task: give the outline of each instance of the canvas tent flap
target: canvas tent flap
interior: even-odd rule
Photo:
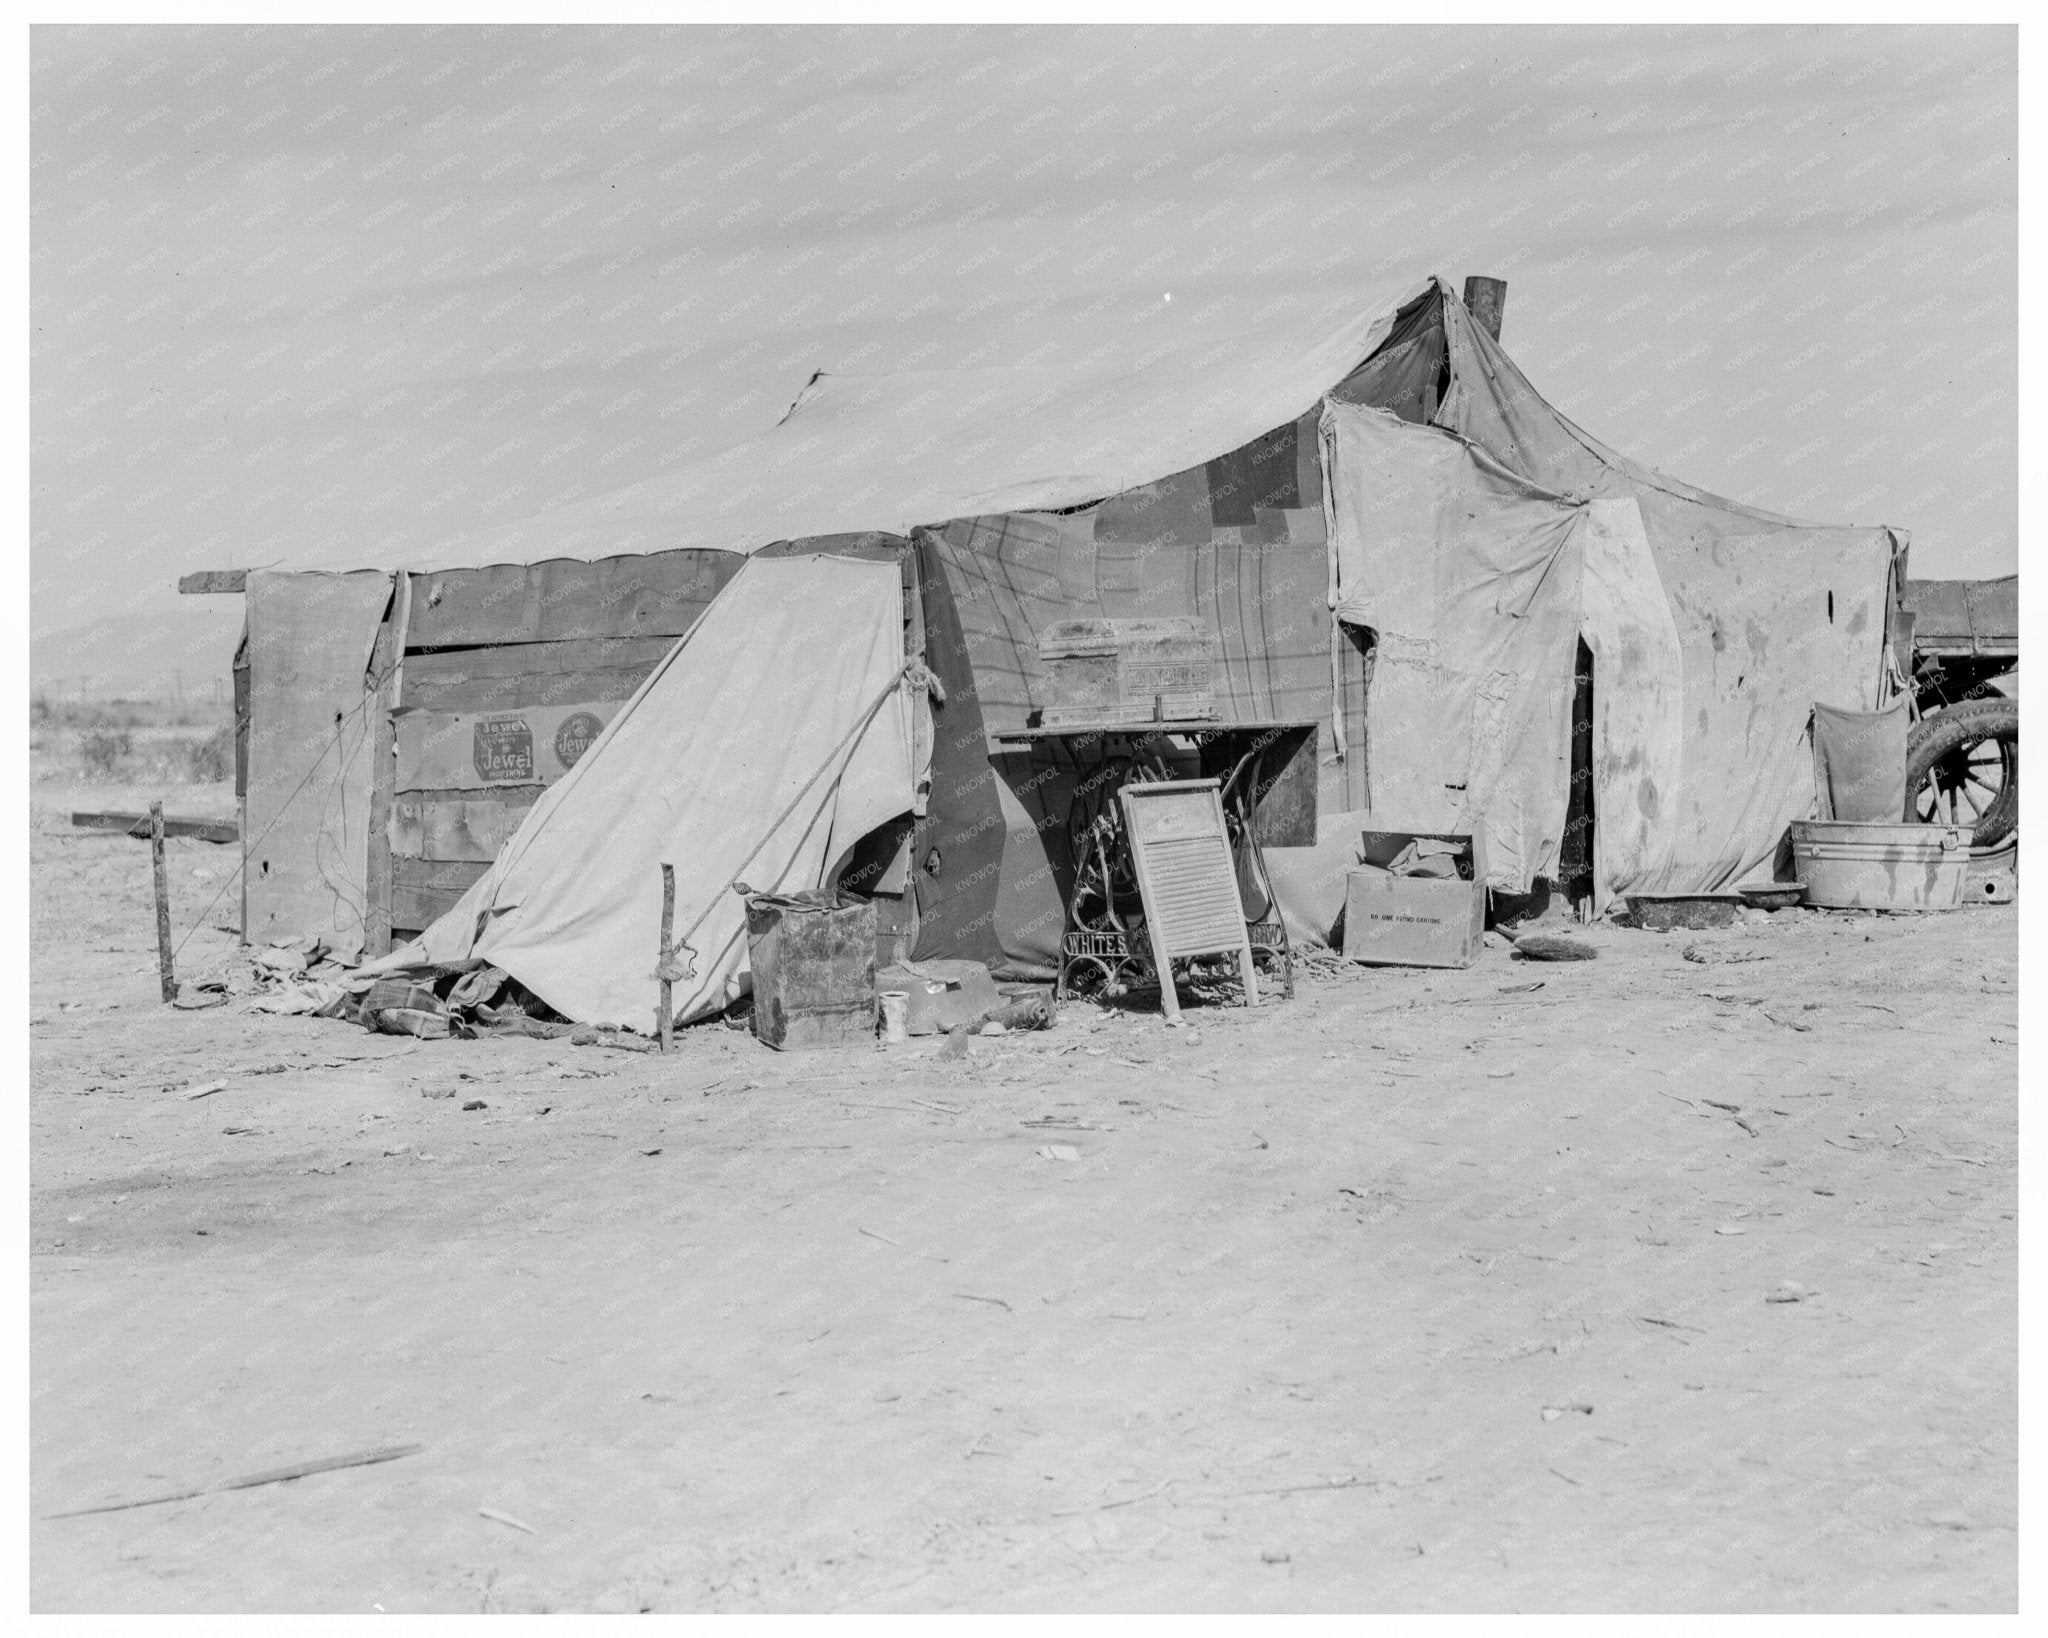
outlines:
[[[912,722],[925,690],[906,679],[900,570],[897,565],[821,555],[754,559],[738,574],[577,764],[537,802],[491,868],[451,911],[390,963],[487,958],[575,1021],[652,1028],[656,1006],[662,863],[676,869],[676,936],[693,951],[695,972],[673,997],[679,1022],[707,1016],[746,992],[744,906],[730,884],[738,877],[757,890],[790,892],[824,885],[852,845],[871,829],[912,809],[920,781]]]
[[[1815,702],[1812,731],[1816,786],[1816,817],[1823,820],[1885,824],[1898,823],[1905,806],[1909,721],[1908,699],[1903,695],[1875,712],[1839,710],[1823,702]]]
[[[1674,576],[1670,558],[1661,563],[1684,656],[1684,731],[1676,853],[1666,873],[1644,880],[1641,891],[1716,891],[1741,881],[1771,861],[1790,821],[1814,815],[1815,794],[1809,727],[1813,701],[1824,700],[1850,710],[1876,709],[1882,684],[1890,544],[1883,530],[1807,528],[1721,538],[1710,552],[1685,553]]]
[[[1624,892],[1714,892],[1741,880],[1771,861],[1790,821],[1811,816],[1815,792],[1807,726],[1814,699],[1870,710],[1880,685],[1891,542],[1885,530],[1759,524],[1756,515],[1610,475],[1587,486],[1610,492],[1585,500],[1517,479],[1463,440],[1371,410],[1332,402],[1323,419],[1338,616],[1377,631],[1380,649],[1367,711],[1372,811],[1381,823],[1419,829],[1484,829],[1493,886],[1519,892],[1556,867],[1567,798],[1573,658],[1581,634],[1595,654],[1595,907]]]
[[[1646,540],[1640,509],[1633,497],[1591,501],[1584,509],[1581,542],[1581,634],[1595,660],[1592,780],[1594,796],[1594,911],[1600,915],[1617,894],[1669,875],[1678,839],[1676,825],[1682,770],[1684,663],[1678,631]]]
[[[1509,469],[1558,491],[1582,498],[1650,492],[1745,520],[1741,527],[1750,531],[1760,524],[1797,527],[1796,520],[1717,496],[1657,471],[1603,445],[1544,400],[1494,338],[1446,289],[1442,309],[1449,382],[1433,423],[1481,446]]]
[[[374,681],[365,674],[391,592],[392,575],[381,571],[329,574],[255,571],[246,578],[249,691],[265,708],[251,714],[244,814],[245,938],[252,943],[321,932],[338,955],[353,957],[363,948],[367,903],[369,814],[373,787]]]
[[[1883,526],[1839,528],[1806,524],[1700,490],[1607,448],[1548,405],[1489,334],[1449,296],[1442,302],[1449,383],[1434,424],[1484,449],[1507,469],[1556,493],[1587,502],[1633,500],[1681,653],[1679,776],[1669,791],[1668,741],[1654,723],[1668,723],[1669,632],[1650,629],[1647,575],[1626,531],[1592,529],[1604,569],[1588,583],[1600,614],[1586,625],[1590,647],[1612,617],[1618,651],[1595,659],[1596,732],[1611,741],[1596,779],[1595,869],[1600,892],[1705,892],[1730,887],[1770,863],[1790,821],[1812,816],[1815,792],[1808,730],[1812,701],[1871,710],[1881,694],[1894,537]],[[1658,817],[1633,813],[1622,735],[1657,752]],[[1626,701],[1647,675],[1656,677],[1655,696]],[[1614,821],[1618,831],[1603,850],[1600,814]]]
[[[1470,445],[1378,410],[1331,402],[1322,420],[1337,615],[1377,633],[1378,656],[1367,704],[1371,811],[1378,826],[1431,831],[1484,830],[1490,884],[1517,893],[1555,868],[1565,819],[1581,567],[1579,507],[1511,475]]]
[[[1327,572],[1320,507],[1265,508],[1264,527],[1219,526],[1212,520],[1229,500],[1222,486],[1247,479],[1212,462],[1100,507],[1064,514],[1038,512],[966,519],[918,536],[942,610],[950,661],[967,675],[938,713],[941,733],[974,735],[973,757],[943,760],[960,771],[934,791],[934,818],[920,856],[921,953],[1057,964],[1070,871],[1066,822],[1077,784],[1073,755],[1044,746],[1031,751],[982,737],[1026,728],[1047,699],[1036,634],[1070,618],[1191,616],[1217,634],[1215,694],[1222,719],[1326,722],[1331,710],[1325,588]],[[1298,485],[1297,446],[1277,438],[1289,485]]]

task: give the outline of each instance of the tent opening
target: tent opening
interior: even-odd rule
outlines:
[[[1593,768],[1595,661],[1582,635],[1577,642],[1571,722],[1569,774],[1565,824],[1560,848],[1558,873],[1559,887],[1574,910],[1589,920],[1595,887],[1595,810]]]
[[[1339,712],[1354,724],[1347,731],[1343,755],[1355,765],[1358,788],[1366,793],[1367,805],[1371,806],[1371,763],[1367,713],[1378,654],[1379,634],[1376,628],[1339,620],[1339,627],[1349,647],[1353,662],[1343,666],[1343,684],[1347,693],[1355,676],[1356,698],[1342,701]]]
[[[910,891],[909,868],[917,817],[906,812],[867,832],[853,845],[830,885],[875,904],[877,915],[877,963],[907,960],[916,942],[918,928],[915,895]]]

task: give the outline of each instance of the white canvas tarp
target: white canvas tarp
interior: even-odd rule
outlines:
[[[1679,635],[1653,559],[1636,499],[1593,499],[1582,510],[1580,633],[1594,657],[1596,682],[1593,706],[1594,873],[1596,909],[1603,911],[1613,894],[1670,877],[1677,857],[1676,795],[1682,788],[1684,665]]]
[[[1618,483],[1601,483],[1604,494],[1564,493],[1512,473],[1477,445],[1437,428],[1413,426],[1379,410],[1329,402],[1322,420],[1335,615],[1377,633],[1378,655],[1368,699],[1368,775],[1373,823],[1383,828],[1484,831],[1493,886],[1518,893],[1555,869],[1566,819],[1574,658],[1581,635],[1594,655],[1595,910],[1625,892],[1700,892],[1724,889],[1769,866],[1789,821],[1809,816],[1815,795],[1807,731],[1815,702],[1868,710],[1878,702],[1891,542],[1885,530],[1775,527],[1759,516],[1754,534],[1647,529],[1641,501]],[[1687,496],[1683,500],[1720,520],[1744,514]]]
[[[676,870],[675,932],[690,953],[695,972],[674,993],[677,1022],[707,1016],[746,992],[744,906],[731,883],[787,893],[822,886],[863,834],[916,806],[922,780],[914,715],[924,710],[924,689],[906,678],[900,569],[893,563],[806,556],[751,560],[571,771],[540,799],[489,870],[443,918],[379,966],[481,958],[501,967],[573,1021],[652,1029],[656,1011],[662,863]]]
[[[1322,421],[1336,615],[1377,635],[1376,661],[1367,697],[1367,758],[1372,810],[1380,828],[1485,833],[1490,880],[1519,892],[1537,875],[1554,875],[1566,812],[1581,569],[1578,507],[1510,473],[1471,445],[1379,410],[1330,403]]]

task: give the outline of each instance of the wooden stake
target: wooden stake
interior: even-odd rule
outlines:
[[[165,849],[165,826],[162,801],[152,802],[150,813],[152,854],[157,935],[162,1002],[169,1004],[175,1000],[177,991],[173,965]]]
[[[660,994],[658,1020],[661,1051],[665,1054],[672,1050],[672,992],[673,952],[672,943],[675,891],[673,865],[663,862],[661,869],[663,884],[663,900],[660,933]]]

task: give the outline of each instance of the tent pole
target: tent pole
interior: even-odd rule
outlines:
[[[663,900],[660,933],[659,971],[660,985],[658,1024],[661,1053],[666,1054],[672,1052],[673,1000],[672,960],[673,952],[672,940],[675,897],[675,882],[672,864],[662,863]]]

